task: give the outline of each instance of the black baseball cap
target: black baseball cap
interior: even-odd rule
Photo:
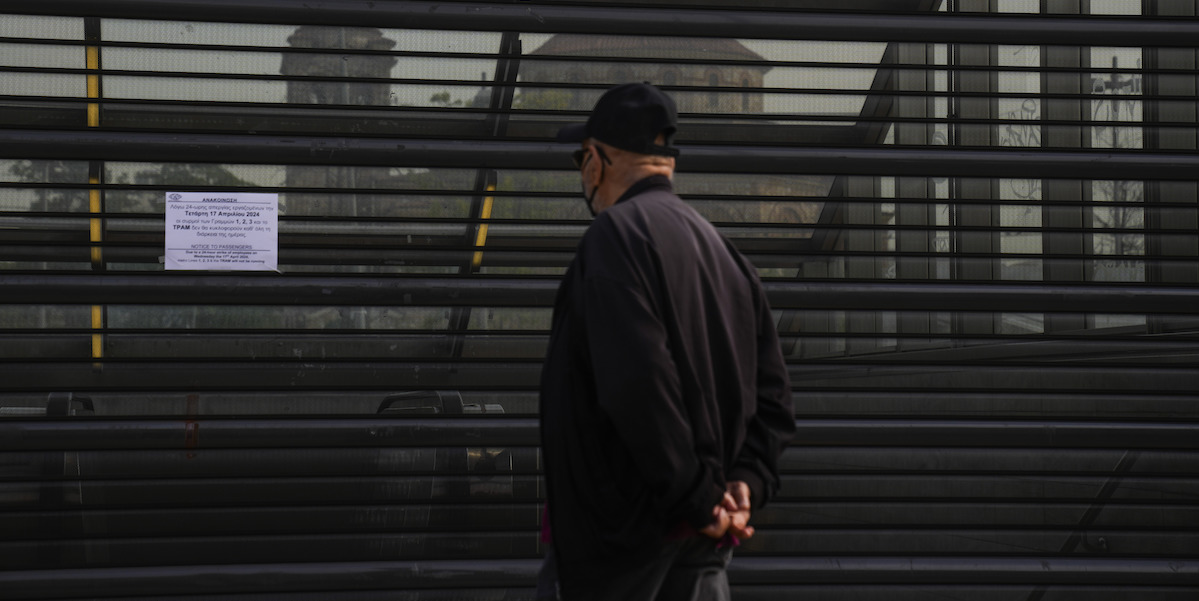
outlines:
[[[558,142],[580,142],[590,137],[617,148],[641,154],[669,156],[678,156],[679,150],[669,145],[677,129],[677,112],[675,102],[659,89],[647,83],[630,83],[617,86],[606,91],[596,104],[587,122],[564,127],[557,133]],[[655,140],[660,133],[665,135],[665,145],[656,145]]]

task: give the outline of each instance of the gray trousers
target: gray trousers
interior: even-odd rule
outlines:
[[[617,572],[597,575],[595,579],[585,582],[572,583],[567,588],[569,596],[560,595],[555,555],[552,550],[548,553],[539,575],[537,601],[730,601],[730,594],[726,571],[732,552],[731,547],[717,549],[715,540],[700,536],[669,542],[655,558]]]

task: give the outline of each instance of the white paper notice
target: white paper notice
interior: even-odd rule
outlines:
[[[278,195],[257,193],[188,192],[168,192],[166,196],[165,229],[165,270],[277,270],[278,233],[277,222]]]

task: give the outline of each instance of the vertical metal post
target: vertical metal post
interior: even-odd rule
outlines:
[[[1199,148],[1199,112],[1194,101],[1199,94],[1199,51],[1194,48],[1145,48],[1143,65],[1146,69],[1144,95],[1152,100],[1145,101],[1145,149],[1153,151],[1194,151]],[[1157,232],[1172,231],[1148,235],[1146,253],[1148,262],[1146,276],[1147,282],[1191,284],[1199,280],[1199,240],[1191,234],[1199,230],[1199,181],[1146,181],[1147,227]],[[1160,18],[1193,18],[1199,15],[1199,3],[1193,0],[1164,2],[1143,0],[1144,15]],[[1162,122],[1187,124],[1180,126],[1164,126]],[[1196,260],[1181,261],[1182,256]]]
[[[86,106],[87,128],[98,128],[101,124],[101,105],[99,101],[102,97],[101,74],[101,19],[97,17],[87,17],[84,22],[86,49],[86,91],[89,101]],[[93,271],[105,271],[105,264],[103,254],[104,222],[104,192],[99,186],[103,179],[103,161],[91,160],[88,167],[89,197],[89,216],[90,263]],[[94,304],[91,308],[91,358],[95,361],[94,366],[99,369],[104,353],[105,306]]]
[[[1191,151],[1199,150],[1199,109],[1194,101],[1199,95],[1199,50],[1192,48],[1145,48],[1143,66],[1147,71],[1143,93],[1152,100],[1145,101],[1145,150]],[[1199,280],[1199,239],[1193,235],[1199,228],[1199,180],[1185,181],[1150,181],[1145,183],[1146,226],[1157,233],[1146,236],[1146,281],[1152,283],[1193,284]],[[1142,7],[1144,15],[1160,18],[1199,16],[1199,0],[1161,2],[1154,0],[1143,0]],[[1180,317],[1149,316],[1149,331],[1156,333],[1199,327],[1199,319],[1189,319],[1185,325]],[[1186,124],[1165,126],[1162,122]]]
[[[1089,238],[1080,231],[1089,226],[1090,211],[1084,206],[1092,197],[1089,182],[1084,180],[1047,179],[1042,185],[1043,201],[1057,203],[1043,208],[1043,226],[1048,231],[1043,234],[1043,252],[1050,255],[1064,255],[1072,258],[1046,260],[1043,269],[1043,279],[1047,282],[1082,282],[1089,279],[1086,272],[1087,262],[1080,257],[1090,253],[1087,245]],[[1089,118],[1088,100],[1044,98],[1042,102],[1042,118],[1052,121],[1072,121],[1079,125],[1046,125],[1042,127],[1043,146],[1051,148],[1082,148],[1090,146],[1089,126],[1083,125]],[[1088,48],[1073,46],[1045,46],[1041,50],[1041,65],[1046,68],[1073,68],[1084,69],[1090,66]],[[1082,72],[1043,73],[1041,91],[1045,94],[1081,95],[1090,92],[1089,78]],[[1045,332],[1076,331],[1086,327],[1085,316],[1068,314],[1046,314],[1045,319]],[[1089,14],[1089,0],[1041,0],[1042,14]],[[1064,202],[1078,203],[1072,207]]]
[[[925,280],[936,278],[934,259],[930,258],[935,235],[933,227],[936,223],[935,203],[931,202],[936,193],[930,177],[914,176],[896,176],[895,181],[895,204],[896,278]],[[896,74],[897,89],[907,92],[923,92],[921,96],[899,97],[894,104],[896,112],[895,143],[901,146],[928,145],[931,140],[930,126],[924,121],[935,115],[935,102],[930,92],[936,87],[929,70],[902,69]],[[897,58],[901,64],[933,65],[936,61],[933,44],[917,43],[902,43],[898,45]],[[896,330],[902,334],[931,334],[936,327],[931,314],[903,314],[896,317]],[[895,347],[901,349],[927,345],[928,339],[900,338]],[[902,119],[919,120],[913,124]]]
[[[954,229],[951,235],[952,253],[993,257],[1002,251],[997,232],[1000,224],[997,179],[953,177],[950,183],[950,222]],[[960,70],[957,66],[975,66],[996,67],[999,61],[997,47],[993,44],[952,44],[948,55],[952,65],[950,81],[954,119],[975,120],[993,120],[999,115],[997,96],[1000,92],[997,72],[993,70]],[[959,257],[953,261],[952,278],[973,281],[990,281],[1001,279],[1000,258],[984,259]],[[994,126],[989,124],[978,125],[954,123],[950,143],[971,147],[991,147],[999,145]],[[962,312],[954,316],[953,327],[957,334],[992,334],[996,329],[996,318],[988,314]],[[998,13],[995,0],[957,0],[952,7],[963,12]],[[961,93],[984,93],[986,97],[962,97]],[[976,231],[965,231],[956,228],[969,228]]]
[[[501,139],[506,133],[509,114],[512,108],[521,50],[519,34],[515,32],[506,32],[502,35],[490,99],[487,127],[488,132],[494,139]],[[475,186],[476,195],[471,204],[471,217],[478,223],[473,227],[468,227],[464,243],[475,248],[470,260],[460,267],[460,273],[467,274],[477,273],[481,269],[488,228],[485,221],[490,219],[494,202],[494,193],[498,184],[498,175],[492,169],[480,169],[477,174]],[[469,324],[472,307],[455,307],[451,311],[448,327],[451,331],[451,358],[461,358],[464,345],[464,331]]]

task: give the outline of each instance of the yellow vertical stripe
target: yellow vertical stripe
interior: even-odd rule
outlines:
[[[87,97],[90,99],[95,99],[100,97],[100,77],[98,73],[90,73],[86,75]],[[86,49],[86,65],[87,69],[95,71],[99,69],[99,62],[100,56],[99,47],[95,46],[88,46]],[[90,127],[98,127],[100,119],[99,108],[99,104],[92,102],[87,104],[87,125]]]
[[[91,309],[91,324],[93,331],[91,338],[91,356],[94,360],[103,358],[103,345],[104,313],[103,306],[93,305]],[[89,221],[90,239],[91,243],[90,256],[93,267],[103,266],[102,248],[100,244],[103,239],[103,225],[100,217],[92,217]],[[96,72],[86,74],[87,98],[97,100],[100,96],[100,75]],[[101,190],[92,187],[89,191],[89,212],[95,216],[103,212]],[[91,71],[98,71],[100,67],[100,54],[98,46],[87,46],[86,51],[86,68]],[[98,102],[88,102],[87,107],[87,127],[100,127],[100,107]],[[101,182],[97,174],[89,177],[89,184],[95,186]]]
[[[488,196],[484,199],[480,214],[481,219],[486,220],[490,219],[494,200],[492,196]],[[488,227],[487,223],[481,223],[478,230],[475,244],[476,248],[482,248],[485,244],[487,235]],[[472,265],[475,269],[481,266],[483,253],[480,249],[474,253]],[[487,192],[494,192],[496,186],[492,185],[487,187]]]
[[[100,265],[102,261],[102,248],[98,245],[102,242],[103,234],[102,220],[94,216],[90,221],[91,260],[94,266]],[[100,65],[100,50],[98,46],[87,46],[86,51],[86,68],[93,71],[98,70]],[[100,95],[100,81],[98,73],[89,73],[87,77],[87,95],[89,99],[98,99]],[[94,215],[102,212],[101,194],[99,189],[93,188],[89,190],[89,211]],[[99,103],[89,102],[87,106],[87,118],[89,127],[99,127],[100,121]],[[95,185],[100,183],[99,178],[94,176],[89,178],[89,183]]]
[[[100,333],[93,333],[91,337],[91,354],[93,359],[99,359],[103,357],[103,335]],[[102,306],[92,305],[91,310],[92,330],[102,330],[104,327],[103,310]]]
[[[95,265],[101,265],[103,260],[102,251],[100,244],[103,240],[102,220],[98,217],[92,217],[89,221],[90,230],[91,252],[91,262]],[[89,190],[89,211],[93,214],[99,214],[102,210],[100,190],[94,188]],[[93,177],[89,177],[89,184],[99,184],[99,178]]]

